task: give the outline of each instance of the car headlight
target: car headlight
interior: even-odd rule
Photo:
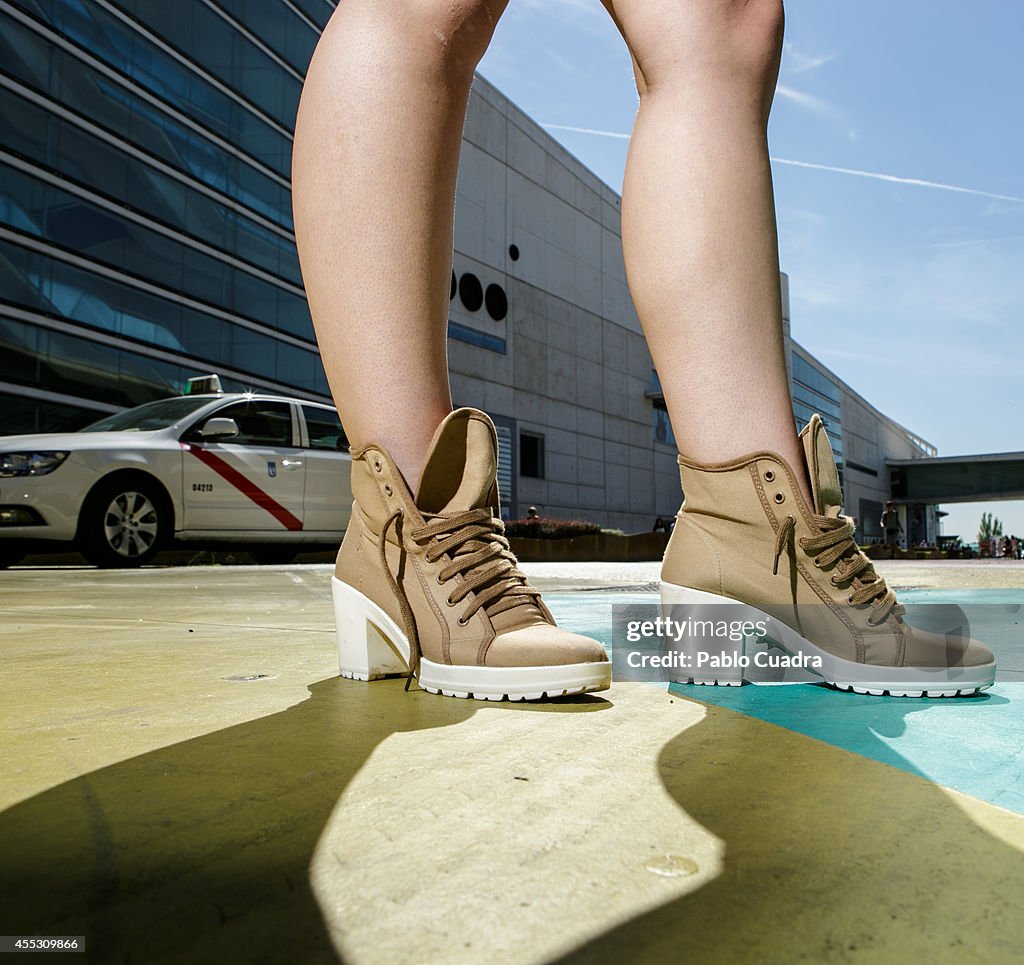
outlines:
[[[51,473],[62,464],[69,455],[68,451],[43,451],[41,452],[12,452],[0,453],[0,477],[42,476]]]

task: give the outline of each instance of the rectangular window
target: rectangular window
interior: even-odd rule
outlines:
[[[662,399],[652,399],[654,438],[656,442],[673,447],[677,446],[665,403]]]
[[[292,447],[292,435],[291,409],[289,404],[270,400],[252,400],[237,403],[215,411],[212,417],[233,419],[238,427],[238,435],[220,441],[233,445],[247,445],[259,447]]]
[[[859,506],[860,511],[857,520],[862,534],[862,538],[873,542],[880,541],[884,535],[881,523],[884,511],[884,505],[878,501],[861,498]]]
[[[544,436],[521,431],[519,438],[519,456],[520,476],[539,479],[545,479]]]
[[[517,468],[515,464],[515,440],[517,436],[517,420],[489,413],[495,425],[498,443],[498,455],[497,478],[502,518],[507,521],[512,518],[517,498]]]
[[[309,438],[309,448],[314,449],[324,449],[336,451],[348,451],[349,446],[339,416],[335,410],[313,405],[302,405],[302,411],[304,416]]]

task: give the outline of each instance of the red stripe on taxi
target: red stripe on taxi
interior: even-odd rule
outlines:
[[[205,449],[183,443],[182,448],[192,453],[206,465],[256,504],[269,513],[290,531],[297,531],[303,528],[302,522],[271,496],[220,457]]]

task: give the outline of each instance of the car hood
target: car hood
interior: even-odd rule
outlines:
[[[53,451],[68,451],[99,450],[115,448],[146,448],[159,444],[165,444],[171,433],[165,429],[151,431],[84,432],[13,435],[0,437],[0,452]]]

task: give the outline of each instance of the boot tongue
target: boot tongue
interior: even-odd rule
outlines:
[[[804,449],[815,504],[814,509],[817,514],[835,518],[840,515],[842,504],[842,493],[834,456],[824,425],[816,413],[800,434]]]
[[[486,414],[476,409],[462,408],[454,412],[441,423],[429,448],[416,499],[416,506],[425,515],[458,512],[487,507],[498,508],[498,496],[496,479],[497,459],[497,436],[492,422]],[[518,605],[490,616],[494,630],[498,633],[549,622],[529,597]]]
[[[427,460],[421,476],[415,504],[423,514],[431,514],[476,509],[492,505],[491,495],[495,485],[497,462],[497,438],[492,422],[484,412],[469,408],[463,408],[455,411],[441,423],[428,450]]]

